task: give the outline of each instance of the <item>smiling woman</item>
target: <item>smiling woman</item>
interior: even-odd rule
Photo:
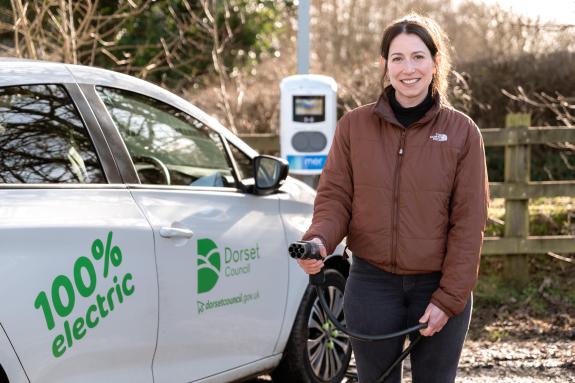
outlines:
[[[402,107],[412,107],[422,102],[430,89],[431,97],[438,93],[446,103],[447,78],[451,68],[451,62],[449,51],[446,46],[448,42],[447,36],[438,28],[430,28],[428,32],[425,28],[421,28],[417,23],[396,23],[387,28],[382,39],[380,49],[383,78],[382,84],[384,89],[389,86],[395,90],[395,97]],[[414,21],[418,18],[412,14]]]
[[[412,107],[422,102],[427,95],[429,86],[431,84],[433,77],[437,72],[435,63],[431,53],[423,41],[416,35],[402,33],[393,40],[389,48],[388,59],[381,59],[387,69],[387,73],[391,84],[395,90],[395,95],[398,102],[404,107]]]
[[[449,105],[446,96],[450,60],[446,37],[434,20],[415,14],[411,14],[394,22],[385,29],[381,44],[381,59],[384,88],[378,101],[346,113],[338,123],[332,147],[321,177],[315,202],[312,224],[302,238],[322,245],[328,255],[344,236],[354,257],[346,287],[343,308],[348,328],[361,333],[384,334],[426,322],[427,327],[419,332],[425,337],[410,353],[413,383],[453,382],[470,319],[472,303],[471,291],[476,280],[488,200],[488,186],[482,138],[478,128],[471,119]],[[361,383],[378,382],[402,351],[405,338],[397,337],[379,342],[351,341]],[[322,260],[301,260],[297,261],[308,274],[316,274],[324,265]],[[386,382],[401,382],[401,368],[395,368]]]

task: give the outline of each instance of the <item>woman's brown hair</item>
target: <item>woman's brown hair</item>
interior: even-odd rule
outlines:
[[[451,60],[449,52],[449,40],[447,36],[435,21],[431,19],[415,13],[411,13],[395,21],[386,28],[383,34],[380,49],[381,56],[386,60],[386,65],[382,83],[383,89],[390,84],[387,78],[387,60],[391,43],[395,37],[402,33],[417,35],[422,40],[429,50],[436,65],[436,73],[433,77],[431,85],[432,91],[432,95],[439,94],[443,103],[448,103],[447,97],[448,77],[451,67]]]

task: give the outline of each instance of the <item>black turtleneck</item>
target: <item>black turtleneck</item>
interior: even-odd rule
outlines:
[[[415,106],[411,107],[403,107],[397,100],[395,96],[395,90],[391,87],[389,87],[388,92],[388,97],[390,101],[390,105],[398,122],[406,128],[415,122],[421,119],[426,113],[432,107],[434,103],[433,98],[431,94],[431,89],[429,89],[427,96],[421,103]]]

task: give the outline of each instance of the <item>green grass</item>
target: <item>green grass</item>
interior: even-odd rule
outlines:
[[[575,314],[575,265],[544,255],[529,255],[529,278],[522,286],[512,283],[506,276],[506,263],[505,256],[484,256],[481,262],[480,275],[474,293],[474,312],[470,330],[470,339],[483,339],[495,342],[513,338],[525,339],[538,334],[542,331],[557,336],[561,331],[569,333],[573,327]]]
[[[479,307],[493,308],[504,305],[512,309],[524,307],[536,314],[543,314],[557,305],[575,309],[575,265],[570,263],[555,259],[547,255],[527,255],[529,262],[529,278],[527,282],[519,286],[511,281],[506,276],[506,264],[504,256],[484,256],[481,262],[480,275],[475,291],[476,301]],[[530,227],[530,235],[540,236],[557,235],[575,235],[575,197],[557,197],[533,199],[529,201]],[[505,199],[493,199],[490,204],[489,213],[490,220],[486,229],[486,236],[503,236],[505,225]],[[575,254],[567,254],[566,256],[575,259]]]
[[[532,199],[529,204],[530,226],[529,234],[535,236],[562,235],[575,235],[575,197],[557,197],[555,198],[544,198]],[[486,228],[485,235],[498,237],[504,235],[505,225],[505,199],[492,199],[488,214],[490,219]]]
[[[476,305],[480,308],[495,308],[505,306],[511,310],[524,309],[535,315],[545,315],[558,311],[575,311],[575,265],[558,260],[545,255],[529,255],[528,259],[529,265],[529,279],[522,285],[511,283],[505,274],[505,256],[485,256],[482,260],[480,270],[480,276],[474,292]]]

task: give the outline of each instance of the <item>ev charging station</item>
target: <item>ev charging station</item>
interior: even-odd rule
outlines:
[[[284,78],[280,84],[280,141],[281,157],[288,161],[290,173],[298,175],[312,176],[321,174],[324,165],[333,140],[337,121],[336,102],[337,84],[333,78],[327,76],[310,74],[300,74]]]

